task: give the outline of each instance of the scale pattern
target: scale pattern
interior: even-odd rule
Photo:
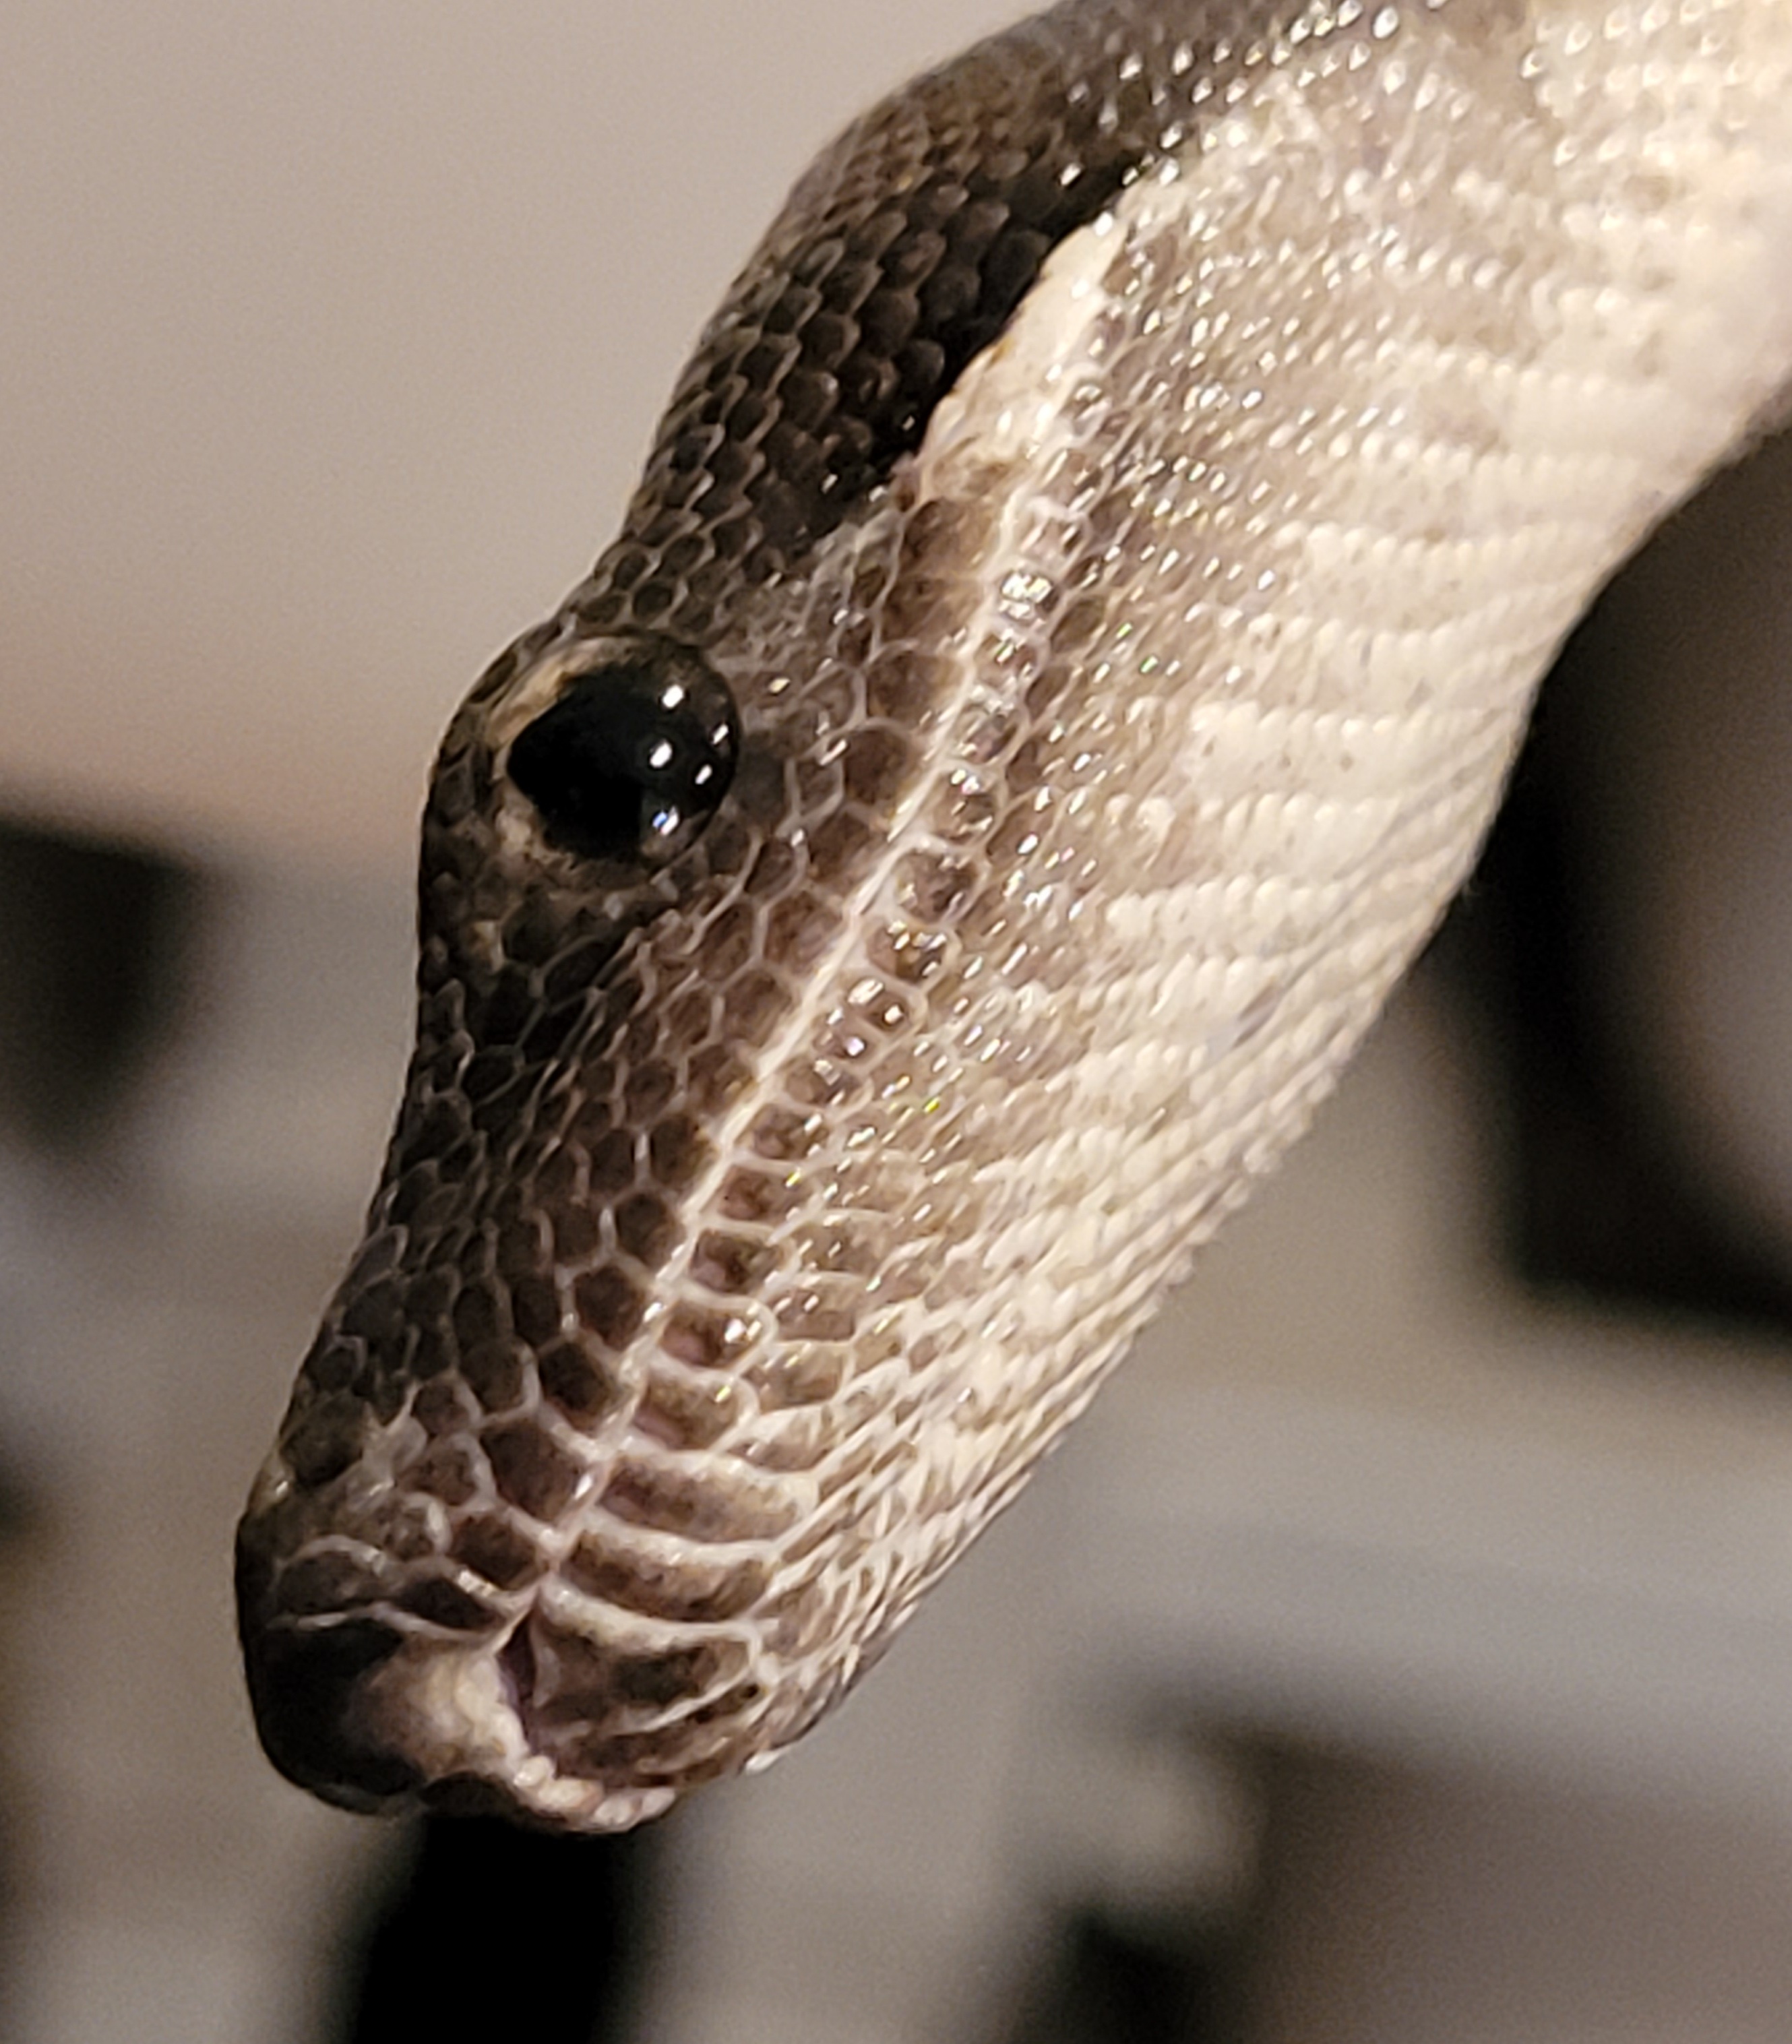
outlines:
[[[1267,10],[1083,0],[1000,36],[874,110],[817,162],[710,325],[675,394],[621,534],[560,613],[495,663],[448,733],[424,824],[417,1049],[364,1246],[327,1312],[239,1536],[239,1588],[252,1695],[271,1754],[296,1780],[361,1808],[409,1797],[598,1829],[636,1822],[696,1782],[775,1755],[843,1692],[1086,1401],[1157,1297],[1300,1129],[1467,868],[1552,649],[1613,563],[1754,421],[1792,367],[1792,7],[1786,0],[1458,0]],[[741,726],[734,782],[709,829],[664,870],[630,874],[556,849],[505,768],[510,747],[574,676],[679,649],[726,684]]]

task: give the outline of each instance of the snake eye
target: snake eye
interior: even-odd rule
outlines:
[[[513,782],[539,811],[550,843],[586,857],[656,869],[675,859],[701,834],[731,784],[738,750],[739,723],[730,692],[711,670],[682,648],[656,648],[651,652],[606,664],[571,678],[556,701],[518,734],[510,748],[508,768]]]

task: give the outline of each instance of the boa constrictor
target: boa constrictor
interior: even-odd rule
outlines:
[[[1792,0],[1067,0],[913,83],[852,126],[806,175],[698,342],[617,539],[556,614],[497,659],[448,732],[423,821],[417,1045],[364,1243],[328,1310],[239,1534],[238,1591],[252,1693],[267,1750],[293,1779],[357,1808],[416,1800],[596,1830],[631,1825],[706,1778],[769,1760],[836,1700],[1083,1406],[1165,1288],[1301,1128],[1467,868],[1551,651],[1617,559],[1708,469],[1751,437],[1792,368]]]

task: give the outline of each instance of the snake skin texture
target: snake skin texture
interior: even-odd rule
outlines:
[[[417,1045],[364,1244],[326,1313],[239,1534],[238,1591],[252,1693],[269,1753],[291,1777],[352,1808],[417,1800],[597,1830],[636,1823],[703,1780],[772,1758],[840,1696],[1082,1407],[1165,1289],[1302,1128],[1467,868],[1552,649],[1611,567],[1706,469],[1747,440],[1792,369],[1792,0],[1072,1],[972,50],[865,116],[815,163],[698,342],[617,539],[557,614],[501,656],[453,720],[423,822]]]

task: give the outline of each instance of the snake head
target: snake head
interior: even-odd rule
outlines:
[[[1033,832],[1037,766],[1017,759],[1065,678],[979,645],[1000,511],[976,497],[1024,455],[986,456],[960,418],[936,475],[923,444],[1033,293],[1052,252],[1102,215],[1156,144],[1162,98],[1082,40],[1028,29],[934,75],[852,129],[806,178],[707,332],[673,398],[621,535],[558,615],[500,658],[456,717],[436,766],[422,830],[417,1040],[367,1238],[323,1320],[238,1539],[238,1603],[257,1723],[275,1763],[305,1786],[360,1808],[415,1798],[598,1828],[634,1823],[693,1783],[775,1754],[847,1687],[1037,1448],[1025,1373],[1006,1386],[971,1332],[986,1312],[981,1122],[1051,1056],[975,1024],[979,950],[1009,927],[991,854]],[[1002,630],[1040,636],[1052,590],[1015,582]]]
[[[358,1808],[419,1800],[594,1830],[634,1823],[696,1783],[774,1758],[847,1689],[1078,1412],[1187,1258],[1302,1128],[1472,858],[1537,676],[1583,601],[1648,521],[1737,436],[1792,360],[1784,108],[1792,93],[1783,6],[1623,17],[1641,54],[1616,68],[1576,0],[1288,8],[1095,0],[1053,10],[915,84],[852,128],[806,178],[706,331],[673,398],[621,535],[559,613],[497,661],[452,723],[423,822],[417,1047],[365,1239],[324,1318],[238,1535],[238,1602],[252,1700],[269,1753],[294,1780]]]

